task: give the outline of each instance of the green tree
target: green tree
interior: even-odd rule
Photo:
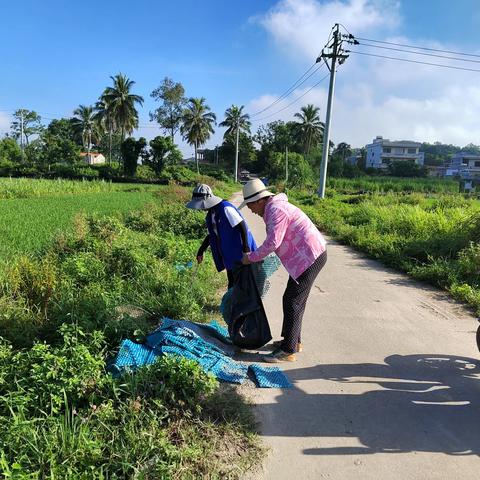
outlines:
[[[105,96],[105,91],[97,102],[96,101],[95,107],[94,120],[97,126],[97,128],[101,134],[107,134],[108,136],[108,163],[111,164],[112,162],[113,138],[115,129],[116,129],[114,112],[113,111],[112,104],[108,103],[110,101]],[[99,141],[100,145],[104,144],[103,137],[105,135],[101,135]],[[121,139],[118,143],[118,147],[121,143]]]
[[[83,149],[90,153],[95,126],[95,123],[93,107],[89,106],[80,105],[77,109],[74,110],[73,127],[82,140]]]
[[[80,160],[80,147],[72,140],[67,137],[52,134],[47,131],[42,136],[42,145],[40,155],[36,162],[41,164],[49,169],[52,164],[59,163],[73,165]]]
[[[147,144],[145,137],[140,137],[138,141],[133,137],[129,137],[122,142],[121,146],[121,150],[123,162],[124,172],[126,176],[132,177],[135,175],[138,164],[138,159],[145,148]]]
[[[320,121],[319,113],[320,109],[312,104],[301,107],[301,112],[295,114],[294,116],[299,119],[298,126],[298,132],[304,147],[304,153],[308,155],[312,146],[320,143],[323,136],[324,127],[324,123]]]
[[[111,114],[115,127],[120,130],[122,142],[125,138],[126,133],[131,134],[138,125],[138,112],[136,108],[136,104],[143,105],[144,98],[130,92],[135,82],[119,72],[115,77],[111,76],[113,83],[113,87],[107,87],[102,95],[102,99],[105,103],[107,109]]]
[[[425,167],[417,165],[416,163],[408,161],[393,161],[388,167],[390,175],[397,177],[427,177],[427,170]]]
[[[11,124],[11,132],[13,137],[22,144],[23,143],[22,130],[27,146],[29,143],[30,137],[34,135],[39,135],[43,130],[43,126],[41,123],[41,118],[39,114],[34,111],[32,111],[25,109],[17,109],[13,115],[14,119]]]
[[[149,142],[151,150],[151,154],[149,158],[145,160],[145,163],[153,169],[157,175],[160,175],[165,166],[178,164],[182,159],[182,155],[170,136],[158,136]]]
[[[303,187],[314,182],[314,176],[312,168],[303,155],[295,152],[288,154],[288,186]],[[270,180],[286,180],[286,156],[284,152],[271,152],[268,159],[266,172]]]
[[[218,125],[224,127],[228,127],[224,134],[224,139],[230,137],[235,137],[235,152],[236,166],[238,170],[239,139],[241,132],[250,133],[251,122],[249,120],[249,115],[242,113],[244,106],[239,107],[234,104],[225,111],[225,119]],[[238,171],[236,171],[234,176],[236,180],[238,177]]]
[[[17,163],[21,162],[22,158],[22,153],[21,149],[18,144],[13,138],[6,137],[0,140],[0,162],[8,162]]]
[[[44,132],[54,136],[59,137],[70,140],[73,142],[78,143],[78,136],[75,130],[74,123],[76,121],[72,118],[67,119],[63,118],[61,119],[53,119],[50,123]],[[78,144],[81,145],[81,142]]]
[[[195,152],[195,158],[197,173],[199,173],[198,157],[197,154],[198,147],[206,143],[214,131],[213,126],[216,121],[216,115],[210,111],[210,107],[205,102],[205,98],[190,98],[188,102],[188,106],[183,110],[181,132],[183,137],[190,145],[194,146]]]
[[[157,101],[161,101],[162,105],[153,112],[150,112],[150,120],[155,121],[160,125],[162,129],[169,132],[173,143],[174,141],[174,136],[181,124],[183,110],[187,102],[185,95],[185,90],[182,84],[174,81],[166,76],[158,88],[152,91],[151,96]]]

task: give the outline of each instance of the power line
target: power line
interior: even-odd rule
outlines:
[[[458,61],[468,62],[475,63],[480,63],[480,60],[476,60],[449,56],[420,52],[416,52],[411,50],[407,50],[398,48],[388,47],[366,43],[360,42],[360,45],[365,46],[382,49],[395,51],[425,56],[432,57],[448,59]]]
[[[452,51],[440,49],[431,48],[427,47],[415,46],[405,44],[376,40],[359,37],[353,37],[359,40],[365,41],[384,44],[403,47],[409,48],[420,49],[424,50],[437,52],[457,55],[475,57],[480,58],[480,54],[475,54],[462,52]]]
[[[265,111],[269,109],[273,106],[278,103],[285,98],[290,95],[293,90],[302,84],[311,77],[314,73],[320,69],[320,66],[315,69],[312,73],[305,78],[304,77],[316,66],[316,62],[310,66],[308,70],[290,87],[279,97],[274,101],[266,107],[254,113],[250,114],[250,118],[256,116]]]
[[[447,65],[420,61],[408,59],[381,55],[364,52],[362,52],[351,50],[353,51],[345,51],[351,53],[362,55],[375,57],[412,63],[447,68],[451,69],[467,71],[476,72],[480,72],[480,69],[475,69],[464,67],[460,67],[451,65]]]
[[[295,99],[295,100],[291,102],[281,109],[273,113],[261,118],[257,119],[254,120],[256,121],[262,121],[275,115],[283,111],[295,103],[302,98],[314,88],[320,84],[323,81],[331,74],[329,73],[323,77],[300,96]]]

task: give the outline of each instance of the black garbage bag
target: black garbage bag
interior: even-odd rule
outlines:
[[[230,315],[230,320],[228,323],[229,334],[233,344],[246,349],[256,349],[268,343],[272,338],[268,321],[258,289],[255,279],[252,265],[245,265],[239,264],[234,267],[233,272],[234,282],[231,294]]]

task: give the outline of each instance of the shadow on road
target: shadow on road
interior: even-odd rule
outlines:
[[[260,418],[266,419],[262,427],[262,433],[267,436],[351,437],[354,441],[345,443],[362,444],[358,446],[305,449],[304,454],[310,455],[369,454],[383,452],[408,452],[412,451],[439,452],[455,455],[480,455],[480,363],[475,359],[440,355],[393,355],[385,358],[385,364],[343,364],[325,365],[289,370],[287,375],[294,382],[317,379],[344,383],[347,393],[310,394],[296,387],[283,391],[274,404],[257,405]],[[329,385],[321,384],[322,390],[329,391]],[[308,381],[303,384],[308,388]]]

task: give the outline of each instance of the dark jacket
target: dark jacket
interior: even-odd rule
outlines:
[[[206,221],[209,234],[210,245],[215,265],[218,271],[222,271],[223,269],[232,270],[234,262],[242,260],[243,255],[243,246],[240,232],[238,229],[232,228],[224,210],[226,206],[231,206],[235,208],[230,202],[225,200],[209,210],[206,217]],[[247,226],[247,241],[250,252],[256,250],[256,242]],[[212,214],[215,214],[218,237],[215,233],[212,222]]]

